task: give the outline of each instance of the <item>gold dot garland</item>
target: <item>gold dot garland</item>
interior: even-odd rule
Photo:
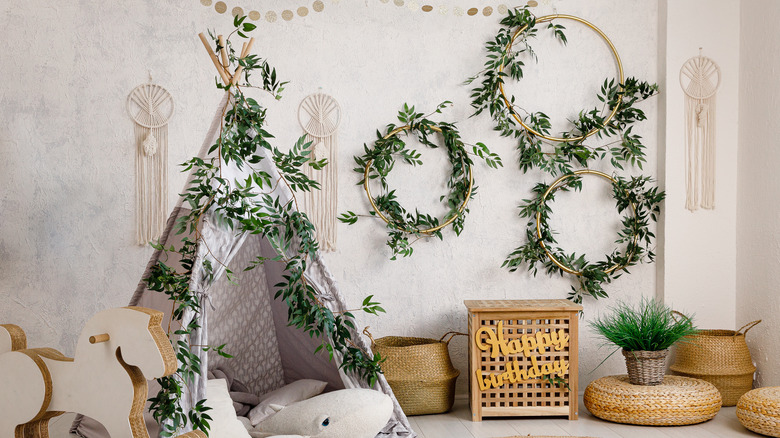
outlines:
[[[232,16],[240,16],[247,15],[250,20],[255,21],[265,20],[269,23],[276,22],[280,16],[284,21],[290,21],[294,19],[296,15],[301,18],[309,15],[311,11],[319,13],[324,11],[326,3],[322,0],[317,0],[307,4],[301,5],[296,8],[285,9],[280,12],[269,10],[264,13],[255,9],[246,10],[240,6],[236,6],[229,10]],[[212,7],[214,11],[220,14],[226,13],[229,7],[226,1],[200,0],[200,2],[203,6]],[[335,3],[337,0],[330,0]]]
[[[468,16],[480,16],[488,17],[496,13],[501,15],[506,14],[508,10],[508,6],[502,3],[495,8],[491,6],[464,8],[459,6],[451,7],[445,4],[440,4],[436,6],[426,3],[421,6],[413,0],[392,0],[392,3],[399,7],[405,6],[412,11],[420,11],[424,13],[430,13],[436,11],[441,15]],[[381,3],[388,4],[391,0],[379,0]]]
[[[284,21],[291,21],[297,16],[301,18],[306,17],[312,12],[324,12],[326,0],[318,0],[296,7],[279,11],[268,10],[263,13],[255,9],[248,10],[240,6],[230,8],[227,1],[199,0],[203,6],[212,7],[214,11],[220,14],[224,14],[230,11],[231,15],[236,16],[247,15],[250,20],[255,21],[264,20],[269,23],[276,22],[280,16]],[[441,15],[464,16],[478,16],[489,17],[495,14],[504,15],[508,12],[509,7],[503,3],[496,6],[485,6],[466,8],[458,6],[452,7],[446,4],[433,5],[428,3],[419,4],[414,0],[378,0],[385,5],[391,3],[399,7],[405,7],[412,11],[418,11],[425,14],[437,12]],[[526,3],[531,7],[538,6],[538,1],[530,0]],[[341,0],[329,0],[335,4]]]

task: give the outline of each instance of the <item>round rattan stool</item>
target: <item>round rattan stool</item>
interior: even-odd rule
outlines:
[[[630,384],[627,375],[621,376],[609,376],[593,381],[586,389],[584,396],[584,405],[594,416],[612,422],[638,425],[673,426],[696,424],[712,419],[721,408],[722,400],[720,393],[715,386],[702,380],[677,376],[665,376],[662,384],[655,386],[642,386]]]
[[[752,390],[743,395],[738,401],[736,415],[743,426],[752,431],[761,434],[774,437],[780,437],[780,387],[766,387]]]

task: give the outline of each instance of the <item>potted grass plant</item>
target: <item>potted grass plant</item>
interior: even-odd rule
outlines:
[[[636,385],[652,386],[662,384],[665,372],[665,360],[670,347],[687,336],[692,335],[697,331],[689,315],[674,316],[671,309],[658,300],[645,298],[635,306],[622,302],[613,307],[608,315],[596,319],[589,325],[609,344],[621,349],[626,361],[630,383]]]

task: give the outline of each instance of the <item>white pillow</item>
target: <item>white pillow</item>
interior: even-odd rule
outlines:
[[[309,379],[303,379],[294,382],[283,387],[268,393],[260,397],[261,402],[249,412],[248,416],[253,426],[257,426],[262,421],[276,413],[276,410],[272,409],[271,405],[284,406],[311,398],[322,393],[327,385],[327,382]]]
[[[211,418],[209,436],[211,438],[251,438],[247,430],[237,418],[235,409],[227,387],[227,382],[223,379],[212,379],[207,381],[207,398],[205,405],[212,409],[206,412]]]

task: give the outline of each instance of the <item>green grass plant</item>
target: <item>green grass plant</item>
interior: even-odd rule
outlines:
[[[629,351],[658,351],[666,349],[687,336],[695,334],[697,330],[692,321],[692,316],[674,316],[671,309],[661,302],[654,299],[643,298],[641,302],[633,306],[624,302],[619,303],[611,309],[611,313],[598,318],[589,325],[610,344]]]

